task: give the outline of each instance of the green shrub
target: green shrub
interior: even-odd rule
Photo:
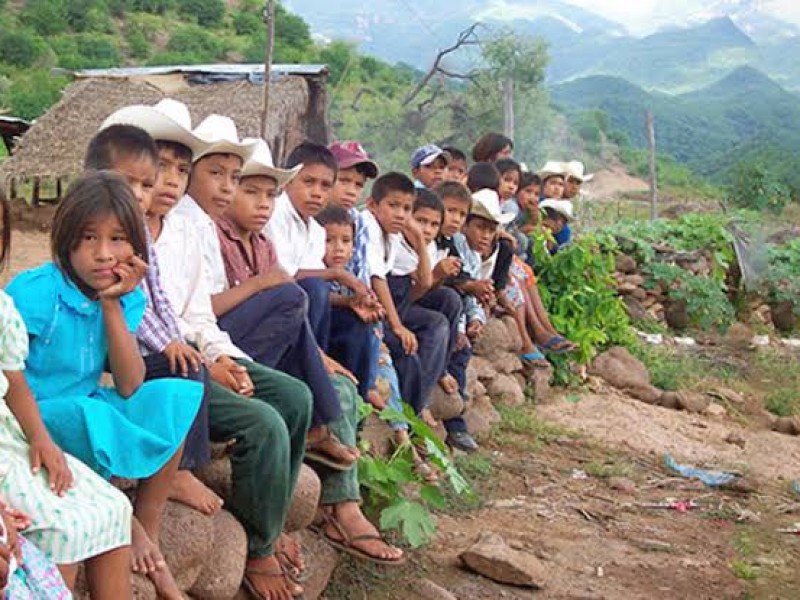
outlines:
[[[16,78],[9,88],[6,94],[6,100],[10,106],[13,114],[26,119],[35,119],[54,103],[58,100],[61,91],[68,82],[67,78],[54,76],[47,70],[32,70]]]
[[[185,25],[175,29],[171,36],[167,45],[167,51],[172,54],[193,56],[202,61],[213,61],[223,56],[225,52],[225,45],[214,34],[196,25]]]
[[[120,54],[114,37],[106,35],[89,33],[82,33],[73,35],[57,36],[51,40],[51,46],[58,57],[58,65],[67,69],[104,68],[119,66],[121,59]]]
[[[0,32],[0,60],[16,67],[26,68],[31,66],[36,62],[46,49],[46,45],[43,39],[30,30],[25,29],[21,29],[16,31],[9,30]]]
[[[760,162],[748,163],[737,164],[731,172],[727,195],[729,201],[737,207],[748,208],[759,211],[769,210],[777,214],[781,213],[786,205],[791,201],[791,189],[771,168]]]
[[[225,14],[225,4],[223,0],[177,0],[177,6],[179,13],[185,16],[196,20],[197,24],[203,27],[217,27],[221,25]]]
[[[125,3],[128,9],[134,11],[141,11],[153,14],[162,15],[175,6],[175,0],[130,0]]]
[[[28,0],[25,4],[24,8],[20,14],[20,20],[25,24],[31,27],[43,36],[50,36],[67,31],[69,27],[68,16],[68,3],[64,0]]]
[[[265,25],[261,16],[250,12],[238,11],[233,16],[233,26],[237,35],[251,35],[260,33],[264,35],[265,29]]]
[[[66,19],[71,29],[76,32],[110,33],[112,28],[108,7],[103,0],[68,0],[66,8]]]

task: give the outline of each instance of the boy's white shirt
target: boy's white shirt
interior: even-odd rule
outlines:
[[[415,272],[419,264],[419,256],[403,235],[400,235],[399,243],[397,245],[397,249],[394,264],[391,273],[394,276],[404,276],[409,275]]]
[[[170,214],[182,217],[195,228],[200,247],[206,266],[206,287],[212,295],[220,293],[228,289],[228,284],[216,225],[211,218],[196,201],[189,194],[185,194]]]
[[[402,234],[386,234],[383,230],[372,212],[368,209],[364,209],[360,212],[368,237],[366,256],[370,276],[385,279],[393,270]]]
[[[158,257],[162,284],[169,300],[178,317],[178,323],[182,334],[188,342],[196,345],[205,359],[212,363],[222,356],[249,359],[231,340],[228,334],[220,329],[212,309],[211,296],[208,286],[208,269],[198,237],[198,230],[190,220],[174,210],[164,218],[161,234],[154,244],[154,249]]]
[[[481,268],[481,279],[491,279],[497,260],[499,252],[500,246],[498,243],[494,251],[489,257],[482,261]]]
[[[449,255],[447,249],[440,249],[434,239],[426,247],[429,258],[430,266],[432,270],[436,265]]]
[[[312,217],[306,223],[297,211],[286,193],[282,193],[276,200],[273,214],[269,221],[264,228],[263,232],[273,243],[280,264],[289,275],[294,277],[299,270],[313,270],[326,269],[324,264],[326,232],[324,228]]]

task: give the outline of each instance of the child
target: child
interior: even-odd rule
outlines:
[[[263,597],[269,594],[282,598],[302,593],[302,587],[294,584],[282,573],[306,568],[302,560],[285,558],[297,553],[278,554],[278,549],[288,541],[281,533],[302,460],[311,412],[311,395],[307,386],[294,378],[251,361],[218,326],[212,307],[205,274],[208,270],[194,225],[173,211],[186,191],[194,153],[185,142],[191,125],[188,121],[186,126],[170,131],[153,131],[159,151],[160,168],[153,194],[148,221],[160,265],[165,291],[186,339],[198,347],[207,365],[211,379],[209,398],[209,431],[212,442],[234,442],[230,447],[233,486],[228,508],[242,524],[247,535],[248,553],[244,583]],[[215,143],[222,148],[219,137],[232,137],[238,152],[243,151],[234,130],[228,134],[231,125],[214,117],[207,125],[222,127],[211,141],[204,140],[203,152]]]
[[[434,144],[428,144],[415,150],[411,158],[411,170],[415,187],[422,188],[433,189],[444,181],[446,170],[450,161],[450,156],[438,146]]]
[[[540,178],[542,182],[542,195],[539,202],[546,200],[562,200],[565,188],[565,181],[567,173],[567,166],[563,163],[552,161],[548,161],[539,173]],[[557,233],[553,232],[556,244],[550,251],[553,252],[566,245],[571,241],[571,229],[568,223],[562,226]],[[571,202],[567,201],[571,206]]]
[[[378,176],[379,169],[376,163],[370,159],[366,152],[358,142],[353,141],[333,142],[328,148],[338,164],[338,174],[328,201],[337,205],[352,213],[363,195],[367,180],[374,179]]]
[[[44,423],[23,371],[28,345],[24,324],[11,299],[5,292],[0,292],[0,435],[0,513],[7,498],[19,511],[4,514],[17,518],[24,512],[25,537],[32,543],[23,545],[23,564],[32,578],[34,567],[43,565],[40,558],[29,546],[36,545],[57,565],[68,587],[74,587],[78,563],[85,561],[90,596],[95,599],[108,600],[131,597],[130,562],[131,507],[126,497],[73,457],[65,455],[53,441]],[[6,263],[11,233],[8,205],[0,189],[0,221],[2,225],[2,247],[0,251],[0,267]],[[12,578],[9,596],[13,598],[17,583]],[[6,529],[13,535],[13,523],[7,523]]]
[[[540,202],[539,206],[543,216],[541,219],[542,226],[549,230],[552,234],[555,241],[549,244],[551,254],[555,253],[569,243],[570,233],[566,242],[560,243],[559,238],[565,229],[569,227],[573,220],[573,206],[571,202],[567,200],[546,199]]]
[[[522,176],[517,194],[517,201],[519,208],[519,213],[512,226],[523,235],[528,241],[529,247],[529,235],[536,230],[540,219],[539,201],[541,193],[541,180],[537,174],[529,172],[525,172]]]
[[[210,447],[208,437],[207,375],[198,351],[184,342],[176,317],[167,299],[161,283],[157,258],[153,249],[149,230],[145,228],[148,250],[148,270],[141,286],[146,295],[147,306],[137,333],[140,352],[144,358],[146,371],[145,381],[168,377],[178,377],[204,383],[204,394],[200,409],[187,437],[179,469],[174,479],[170,498],[188,505],[206,514],[212,514],[221,508],[222,500],[212,491],[193,475],[190,469],[196,469],[210,463]],[[167,98],[153,107],[131,106],[115,112],[102,124],[100,130],[89,143],[84,160],[84,168],[88,170],[112,170],[125,177],[139,203],[144,219],[149,208],[158,170],[158,151],[154,141],[146,131],[125,122],[148,121],[163,126],[180,118],[184,105]],[[197,145],[200,140],[190,142]]]
[[[445,171],[444,182],[451,181],[465,184],[468,170],[467,159],[466,154],[458,148],[451,146],[445,146],[441,149],[450,156],[450,160]]]
[[[472,151],[473,160],[477,163],[485,162],[489,163],[493,163],[499,159],[506,158],[511,158],[514,146],[512,140],[506,136],[502,134],[494,132],[486,132],[474,145]]]
[[[512,213],[516,219],[521,209],[517,203],[516,196],[519,188],[522,175],[522,170],[519,163],[509,158],[505,158],[494,162],[500,176],[498,192],[500,197],[501,209],[504,213]]]
[[[138,287],[148,267],[141,257],[147,254],[145,233],[139,209],[126,181],[114,173],[96,172],[76,180],[55,213],[51,238],[53,262],[18,275],[6,289],[17,304],[28,332],[31,350],[26,363],[30,385],[37,399],[43,419],[55,441],[102,476],[141,479],[134,506],[133,541],[133,570],[147,573],[163,597],[180,598],[180,592],[165,563],[158,546],[162,514],[181,455],[183,442],[197,413],[203,388],[196,382],[166,379],[144,383],[145,368],[134,337],[146,305],[144,295]],[[116,388],[99,388],[98,382],[106,364],[110,366]]]

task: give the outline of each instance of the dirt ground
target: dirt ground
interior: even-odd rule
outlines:
[[[39,265],[49,260],[50,255],[49,244],[49,233],[30,231],[21,232],[15,229],[12,234],[10,260],[8,266],[0,277],[0,283],[4,284],[19,272]]]

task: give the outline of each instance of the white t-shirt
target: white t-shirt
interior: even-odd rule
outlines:
[[[324,229],[314,218],[310,218],[306,222],[299,214],[287,195],[283,193],[276,199],[273,215],[262,232],[273,242],[280,265],[293,277],[300,270],[318,270],[325,269],[324,263],[326,234]]]
[[[395,259],[391,274],[395,276],[404,276],[412,274],[417,270],[419,263],[419,257],[415,250],[413,249],[404,236],[400,235],[400,239],[398,245]]]
[[[170,214],[184,219],[194,228],[206,267],[206,287],[212,296],[228,289],[228,283],[224,266],[216,225],[212,219],[190,195],[186,194]]]
[[[391,273],[394,267],[399,245],[402,234],[386,234],[382,229],[376,218],[367,208],[361,212],[363,223],[367,230],[368,238],[366,256],[370,276],[385,279],[387,275]]]

